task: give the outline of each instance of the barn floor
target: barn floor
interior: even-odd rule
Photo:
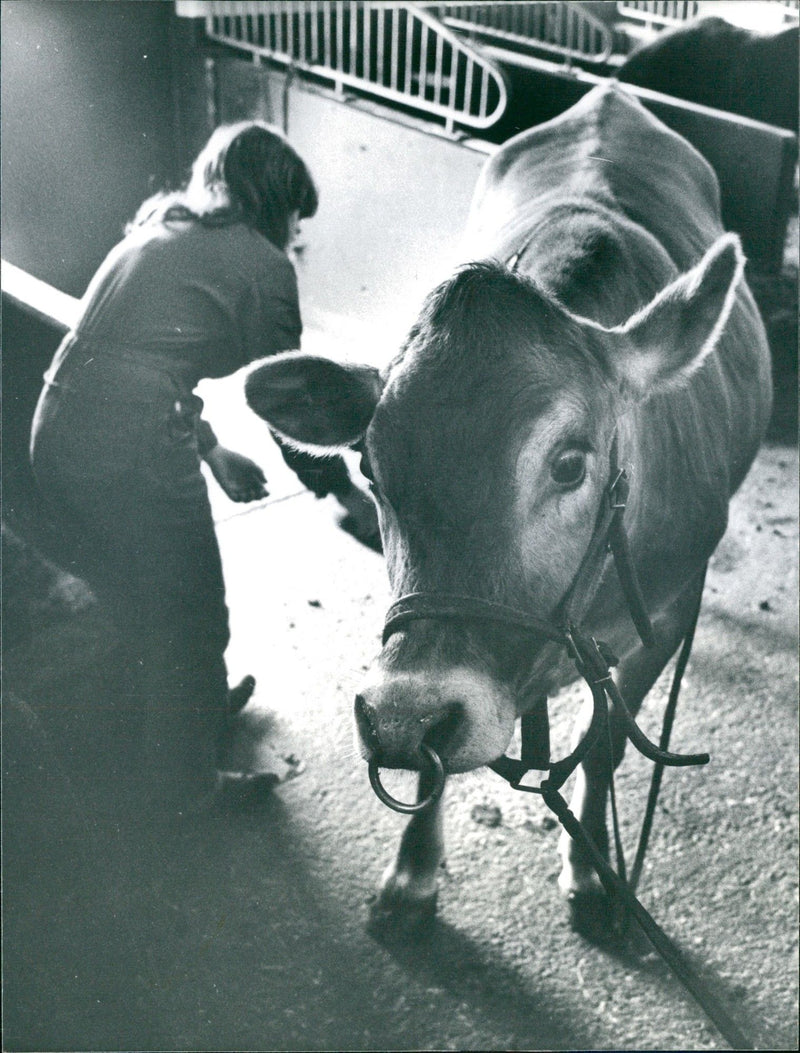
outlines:
[[[7,634],[5,658],[5,1036],[6,1050],[724,1049],[729,1047],[651,953],[629,947],[597,949],[570,931],[556,885],[558,830],[537,798],[514,793],[487,770],[452,780],[438,919],[419,943],[404,945],[373,939],[365,929],[367,905],[404,823],[375,799],[352,741],[350,703],[359,677],[376,650],[388,594],[382,560],[336,528],[334,507],[303,492],[277,456],[260,422],[240,410],[235,381],[207,392],[209,412],[223,438],[264,462],[272,493],[265,503],[247,510],[213,490],[232,618],[231,681],[250,671],[259,679],[254,704],[273,725],[278,747],[304,761],[304,774],[266,793],[165,832],[124,827],[105,805],[96,761],[104,755],[104,719],[115,698],[107,657],[114,643],[110,627],[82,593],[58,593],[20,622],[26,574],[5,584],[17,631]],[[730,529],[712,563],[700,626],[673,742],[677,750],[709,749],[710,767],[667,773],[641,890],[643,902],[717,991],[759,1048],[797,1048],[797,453],[794,445],[766,446],[733,506]],[[630,754],[619,778],[624,833],[632,843],[646,793],[649,764]],[[553,706],[556,749],[564,746],[577,703],[574,691]],[[661,682],[649,699],[642,723],[653,737],[667,687]]]

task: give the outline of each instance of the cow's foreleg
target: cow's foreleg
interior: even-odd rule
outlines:
[[[619,690],[634,715],[663,669],[680,644],[692,621],[698,600],[699,584],[695,581],[655,623],[657,646],[650,648],[639,647],[619,665],[616,678]],[[626,741],[623,725],[612,711],[610,721],[610,749],[608,738],[604,735],[578,769],[570,807],[602,853],[607,857],[609,844],[606,817],[611,775],[622,759]],[[586,852],[563,831],[559,846],[562,863],[559,885],[570,900],[573,925],[588,935],[600,935],[597,929],[607,925],[607,915],[603,916],[601,904],[605,896]],[[574,745],[586,731],[591,717],[591,703],[586,703],[574,733]]]
[[[371,906],[370,929],[402,936],[412,936],[435,916],[438,886],[438,871],[444,855],[443,816],[443,796],[435,804],[412,816],[403,834],[397,857],[384,872],[376,901]],[[432,789],[427,774],[419,777],[418,800],[424,799]]]

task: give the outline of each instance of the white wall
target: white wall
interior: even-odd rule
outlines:
[[[424,296],[460,262],[460,243],[475,183],[486,157],[486,151],[432,135],[328,98],[293,87],[289,97],[288,136],[312,169],[321,191],[318,215],[304,224],[306,247],[298,267],[307,343],[316,342],[316,329],[339,345],[337,353],[382,365],[391,356],[415,317]]]

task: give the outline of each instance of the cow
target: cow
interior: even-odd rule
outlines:
[[[551,619],[568,591],[591,541],[615,458],[631,479],[625,522],[631,557],[656,640],[645,648],[632,624],[616,573],[606,564],[582,621],[620,657],[615,680],[634,713],[685,635],[698,605],[705,565],[725,531],[729,499],[745,477],[768,424],[771,402],[770,360],[762,323],[743,277],[744,260],[737,237],[721,228],[717,179],[700,153],[650,114],[617,83],[596,88],[569,111],[506,142],[488,161],[478,181],[467,226],[463,265],[429,295],[399,352],[384,371],[291,352],[256,367],[245,382],[248,404],[288,440],[307,450],[358,449],[377,504],[389,578],[394,595],[458,596]],[[355,700],[356,733],[364,759],[418,772],[421,801],[429,800],[430,756],[439,755],[445,777],[497,762],[509,746],[517,719],[576,679],[576,667],[558,643],[489,619],[418,618],[391,632]],[[375,923],[412,927],[430,918],[437,902],[437,871],[444,851],[441,798],[411,816],[396,858],[385,871],[373,915]],[[611,773],[606,753],[596,747],[583,758],[570,805],[602,852],[607,853],[606,808]],[[581,929],[603,895],[585,851],[562,835],[560,887],[569,898],[574,924]],[[615,766],[623,755],[624,735],[615,712],[610,716]],[[590,720],[585,706],[573,734],[579,741]]]
[[[619,80],[697,103],[784,128],[797,134],[800,56],[800,37],[796,24],[771,33],[759,33],[734,25],[719,17],[711,16],[694,20],[683,26],[663,33],[634,51],[616,72]]]

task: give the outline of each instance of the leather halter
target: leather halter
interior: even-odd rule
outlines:
[[[548,786],[558,788],[565,782],[597,740],[608,714],[606,695],[610,699],[629,739],[648,758],[664,765],[681,766],[708,763],[708,753],[680,755],[663,750],[650,741],[639,728],[612,678],[610,668],[618,662],[607,646],[584,633],[579,626],[600,585],[609,550],[613,557],[629,614],[644,645],[651,648],[656,641],[631,558],[623,517],[629,491],[629,479],[618,463],[618,441],[616,432],[611,444],[609,478],[590,543],[573,580],[550,620],[496,602],[470,596],[440,592],[417,592],[401,597],[388,609],[383,634],[383,644],[413,621],[427,619],[464,622],[490,622],[526,631],[534,640],[555,642],[567,647],[578,671],[590,687],[593,698],[593,715],[588,731],[573,752],[561,761],[550,762],[547,698],[539,699],[532,710],[522,715],[522,750],[520,760],[502,756],[488,766],[517,789],[537,793],[540,789],[519,785],[525,774],[532,769],[549,771]]]

